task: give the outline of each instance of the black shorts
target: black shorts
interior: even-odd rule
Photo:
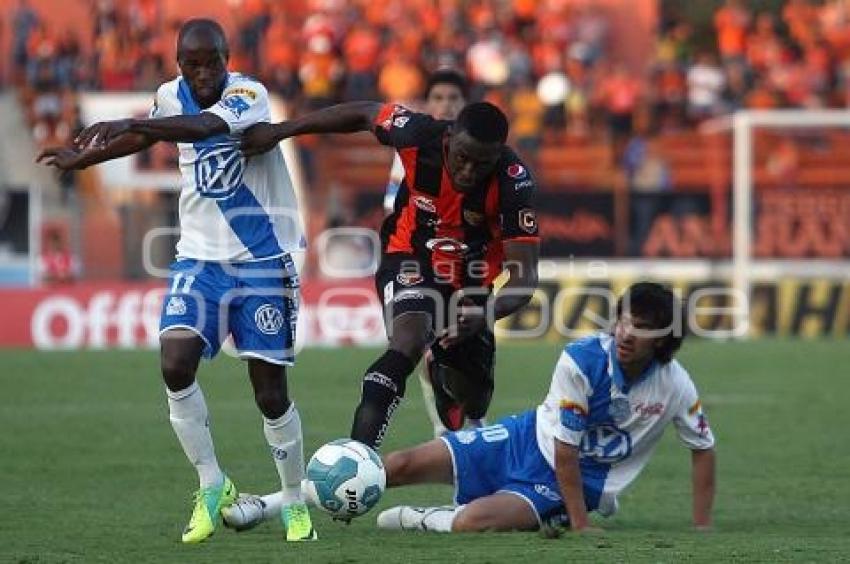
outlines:
[[[455,288],[436,279],[430,265],[412,255],[396,253],[384,256],[375,277],[377,293],[383,306],[384,318],[387,325],[395,318],[409,312],[427,313],[431,319],[431,330],[434,337],[453,322],[449,317],[457,300]],[[476,388],[480,397],[486,391],[489,396],[493,388],[493,364],[495,353],[495,339],[490,329],[484,329],[480,333],[473,335],[447,350],[434,341],[431,348],[435,361],[455,369],[468,377],[468,383]],[[491,293],[489,288],[465,289],[464,294],[477,304],[484,306]],[[447,388],[456,388],[451,382],[446,382]]]

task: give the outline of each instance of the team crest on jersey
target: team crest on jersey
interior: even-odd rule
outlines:
[[[432,200],[423,196],[416,196],[413,200],[415,206],[420,209],[426,212],[431,213],[436,213],[436,206]]]
[[[409,112],[405,107],[398,105],[394,105],[386,118],[381,121],[380,127],[389,132],[392,128],[395,120],[399,119],[398,114],[404,114]],[[386,115],[383,111],[381,115]],[[398,127],[403,127],[403,125],[398,125]],[[405,121],[402,123],[406,123],[406,119]]]
[[[536,214],[534,210],[530,208],[523,208],[518,212],[519,226],[522,230],[530,234],[535,234],[537,231]]]
[[[475,226],[480,225],[484,221],[485,217],[484,213],[477,212],[470,210],[463,210],[463,216],[465,221],[471,225]]]
[[[506,172],[508,176],[515,179],[519,179],[524,178],[527,174],[525,167],[518,163],[515,163],[508,166]]]
[[[254,317],[257,328],[263,333],[267,335],[274,335],[278,334],[283,326],[283,314],[278,308],[270,304],[265,304],[257,309]]]
[[[397,275],[396,281],[403,286],[407,287],[421,283],[425,279],[422,275],[418,273],[410,273],[402,272]]]
[[[611,398],[608,411],[609,415],[614,421],[616,423],[623,423],[631,416],[631,407],[628,398],[624,396],[616,396]]]

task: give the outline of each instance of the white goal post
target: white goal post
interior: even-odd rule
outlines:
[[[733,140],[732,153],[732,267],[731,286],[740,295],[750,297],[751,281],[756,271],[769,277],[794,276],[832,276],[839,277],[846,276],[850,267],[846,261],[800,259],[790,260],[759,260],[757,264],[752,255],[753,204],[754,172],[755,167],[753,130],[757,128],[773,128],[796,129],[832,127],[850,127],[850,111],[826,109],[819,110],[787,109],[783,110],[744,110],[736,112],[729,118],[722,118],[706,123],[703,131],[710,133],[731,129]]]

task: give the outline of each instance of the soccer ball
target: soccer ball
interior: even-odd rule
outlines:
[[[312,503],[335,517],[347,519],[360,516],[369,511],[379,500],[386,486],[386,476],[383,464],[376,452],[366,445],[352,439],[339,439],[326,444],[317,450],[307,465],[305,486],[306,494]]]

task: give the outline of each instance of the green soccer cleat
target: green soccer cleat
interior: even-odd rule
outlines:
[[[313,527],[307,506],[302,502],[298,502],[282,507],[281,516],[286,533],[286,540],[291,542],[317,540],[317,533]]]
[[[220,518],[221,509],[230,505],[236,500],[238,494],[236,488],[230,479],[226,475],[221,486],[198,489],[194,494],[195,506],[189,523],[184,530],[182,537],[182,543],[198,543],[203,541],[213,534]]]

